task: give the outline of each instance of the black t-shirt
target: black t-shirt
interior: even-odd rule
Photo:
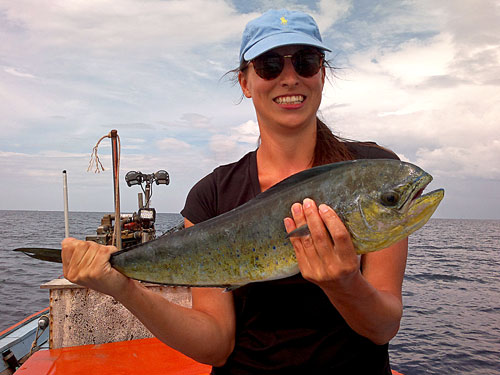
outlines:
[[[233,291],[236,317],[236,341],[234,350],[224,367],[212,369],[214,374],[358,374],[381,375],[391,374],[388,353],[388,345],[376,345],[369,340],[359,335],[350,328],[319,287],[305,280],[300,274],[284,279],[248,284]],[[195,224],[219,215],[243,204],[260,193],[256,157],[256,150],[247,154],[237,162],[221,166],[198,182],[189,193],[182,215]],[[383,158],[398,159],[395,154],[372,143],[347,142],[346,144],[355,159],[366,159]]]

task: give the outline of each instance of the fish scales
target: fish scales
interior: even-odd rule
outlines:
[[[114,253],[110,260],[111,265],[129,277],[143,281],[172,285],[234,288],[248,283],[288,277],[299,272],[294,251],[284,227],[283,219],[289,215],[292,204],[311,197],[317,204],[325,203],[335,210],[348,230],[357,253],[362,254],[383,249],[406,237],[424,225],[435,211],[444,195],[444,190],[440,189],[422,195],[422,190],[433,180],[430,175],[415,165],[397,160],[381,159],[371,159],[335,163],[309,169],[289,177],[243,205],[221,215],[186,229],[169,233],[155,240]],[[22,248],[17,250],[42,260],[61,262],[61,251],[57,249]],[[308,234],[308,228],[298,228],[291,236]]]
[[[113,266],[119,269],[118,258],[124,266],[123,272],[132,277],[147,281],[173,285],[188,285],[221,286],[241,285],[271,276],[284,277],[298,273],[293,247],[286,237],[286,232],[283,226],[283,219],[287,214],[278,219],[265,206],[266,202],[262,202],[259,206],[230,220],[224,217],[198,224],[194,227],[180,231],[143,245],[141,252],[127,252],[113,258]],[[261,208],[265,220],[251,220]],[[276,219],[281,221],[281,228],[270,224]]]
[[[290,177],[240,207],[187,229],[176,232],[139,246],[131,250],[127,249],[114,255],[111,261],[112,265],[127,276],[145,281],[173,285],[220,287],[234,287],[253,282],[288,277],[299,272],[293,247],[287,237],[282,219],[290,215],[290,206],[308,197],[319,203],[325,203],[332,207],[343,220],[351,234],[358,254],[381,249],[405,237],[423,225],[434,211],[442,197],[442,191],[436,192],[438,198],[428,196],[415,206],[423,207],[424,214],[416,215],[411,212],[410,199],[432,179],[426,172],[411,164],[394,160],[359,160],[326,165],[307,170]],[[396,213],[393,207],[388,208],[380,204],[381,192],[399,190],[401,204]],[[432,204],[423,204],[432,199]]]

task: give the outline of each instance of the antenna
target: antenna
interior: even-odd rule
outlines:
[[[65,228],[65,238],[69,237],[69,220],[68,199],[67,178],[67,174],[66,170],[63,170],[63,187],[64,207]]]

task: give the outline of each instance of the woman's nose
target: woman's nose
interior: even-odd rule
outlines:
[[[280,75],[281,84],[285,86],[294,86],[298,84],[299,80],[299,79],[298,75],[293,66],[290,56],[284,56],[284,66],[283,70]]]

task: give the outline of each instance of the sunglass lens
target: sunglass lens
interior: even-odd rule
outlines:
[[[320,54],[310,51],[300,51],[294,55],[292,60],[294,67],[298,74],[304,77],[310,77],[316,74],[319,70],[321,66],[321,62],[322,58]]]
[[[269,80],[273,79],[279,76],[283,68],[284,64],[283,57],[276,53],[270,53],[262,55],[254,60],[254,67],[257,73],[260,77],[264,79]]]

